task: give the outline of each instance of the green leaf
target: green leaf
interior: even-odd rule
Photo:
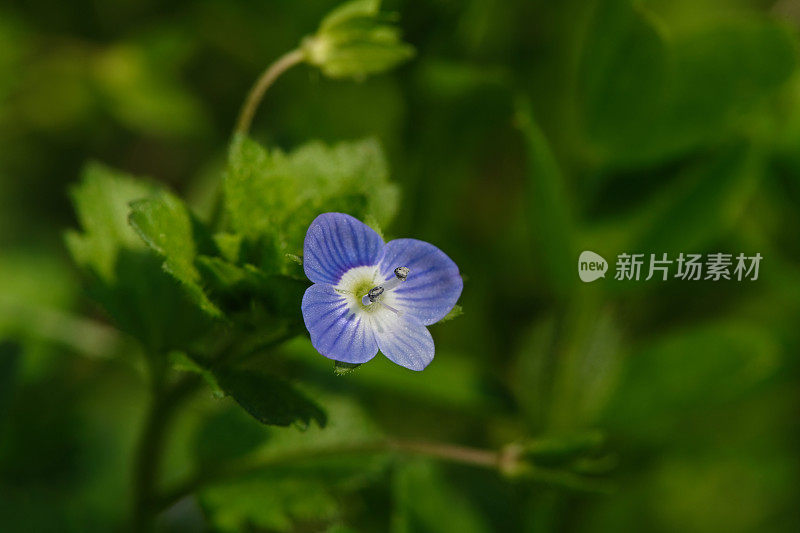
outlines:
[[[323,18],[319,28],[322,31],[328,31],[338,29],[350,22],[358,19],[378,16],[381,0],[351,0],[340,5],[334,9]]]
[[[265,424],[283,426],[294,424],[306,427],[314,420],[321,428],[327,423],[327,416],[321,408],[284,380],[257,369],[231,368],[223,368],[212,370],[222,390],[229,395],[255,418]]]
[[[238,263],[240,259],[243,237],[241,234],[221,233],[216,233],[213,237],[214,242],[225,260],[232,263]]]
[[[324,525],[341,519],[340,500],[355,500],[352,492],[381,477],[392,459],[387,456],[355,454],[326,454],[319,451],[376,441],[380,434],[359,403],[349,398],[327,395],[322,398],[331,415],[330,425],[324,429],[313,426],[304,431],[269,428],[270,437],[259,450],[250,453],[241,460],[257,462],[261,460],[270,461],[270,466],[239,479],[213,485],[201,491],[199,500],[214,527],[227,531],[240,531],[248,525],[278,531],[296,531],[300,525],[314,524],[314,530],[324,530]],[[209,433],[208,438],[219,438],[218,433]]]
[[[788,30],[775,22],[759,17],[740,18],[732,17],[699,27],[671,28],[648,11],[645,3],[628,0],[604,0],[598,6],[586,40],[579,75],[578,101],[582,127],[594,151],[590,156],[605,164],[621,166],[639,165],[659,161],[714,142],[730,134],[746,115],[790,77],[797,64],[795,37]]]
[[[168,49],[186,47],[187,40],[181,33],[159,35],[155,40],[121,43],[105,48],[91,58],[92,80],[102,103],[110,114],[122,124],[135,131],[166,138],[196,137],[209,130],[209,121],[202,102],[190,88],[179,81],[180,57],[168,56],[187,55],[178,50],[178,55]]]
[[[349,375],[346,383],[348,388],[362,391],[364,397],[387,397],[397,401],[405,401],[465,412],[475,416],[494,413],[502,407],[495,396],[487,393],[486,373],[477,366],[475,361],[438,347],[434,361],[423,373],[397,371],[398,367],[381,354]],[[283,345],[280,350],[288,357],[299,360],[335,382],[339,379],[331,375],[331,362],[317,352],[306,338],[298,338]]]
[[[173,349],[184,349],[192,345],[207,329],[210,319],[188,297],[178,282],[161,268],[162,259],[149,249],[128,223],[129,205],[132,201],[157,194],[157,187],[97,164],[91,164],[86,167],[81,184],[73,188],[72,197],[83,232],[71,231],[66,236],[67,244],[76,262],[88,271],[91,295],[102,304],[120,328],[140,340],[145,346],[149,355],[165,354]]]
[[[385,159],[377,142],[373,140],[340,143],[332,147],[316,142],[309,143],[289,154],[276,150],[269,152],[250,139],[240,139],[234,144],[224,185],[226,206],[233,230],[247,237],[252,244],[249,261],[269,272],[278,269],[286,269],[290,261],[285,254],[301,254],[306,230],[314,218],[324,212],[344,212],[363,220],[371,215],[383,225],[391,221],[397,209],[398,189],[389,182]]]
[[[662,105],[665,80],[668,75],[668,51],[657,22],[639,2],[635,4],[630,0],[601,0],[595,7],[584,44],[579,71],[577,104],[583,129],[601,158],[630,158],[639,156],[639,152],[624,143],[639,143],[652,136],[652,122],[657,116]]]
[[[295,522],[329,523],[339,518],[339,507],[337,502],[321,483],[306,479],[275,479],[267,477],[257,477],[213,486],[203,491],[199,501],[209,515],[215,530],[235,532],[250,530],[254,527],[264,530],[286,532],[295,531]]]
[[[169,361],[173,369],[183,372],[191,372],[196,374],[203,378],[212,391],[213,395],[218,398],[223,398],[225,394],[220,387],[213,373],[190,357],[186,353],[178,351],[169,352]]]
[[[759,183],[762,159],[754,149],[741,143],[734,143],[713,153],[708,157],[689,167],[671,183],[622,224],[621,230],[628,235],[622,249],[637,250],[652,250],[656,252],[674,254],[687,251],[700,250],[729,231],[743,214],[748,201]]]
[[[463,306],[457,304],[437,323],[441,323],[449,321],[459,317],[464,314]]]
[[[536,250],[550,283],[554,290],[561,294],[567,293],[576,287],[573,272],[564,266],[573,264],[579,252],[575,240],[576,225],[570,208],[571,199],[567,193],[565,180],[546,137],[537,124],[528,104],[521,101],[518,105],[518,121],[526,142],[527,161],[526,198],[526,212],[531,230],[535,240]]]
[[[334,78],[354,77],[360,78],[388,70],[414,56],[414,49],[409,45],[401,41],[399,29],[387,22],[386,17],[381,17],[379,12],[380,2],[376,0],[353,0],[340,6],[324,18],[316,34],[304,40],[302,46],[308,62],[320,68],[325,75]]]
[[[607,421],[615,427],[631,431],[640,436],[651,434],[662,435],[667,433],[685,417],[689,416],[701,406],[710,407],[722,405],[745,395],[774,374],[779,366],[779,349],[769,332],[757,326],[728,322],[715,324],[706,324],[672,332],[631,354],[626,370],[605,415]]]
[[[135,178],[127,174],[115,171],[99,163],[93,162],[84,167],[81,185],[71,188],[71,198],[84,233],[69,231],[66,236],[67,244],[74,259],[80,265],[92,269],[98,276],[108,282],[114,281],[114,272],[119,250],[125,248],[140,250],[145,247],[128,223],[129,202],[157,193],[157,186]]]
[[[216,305],[210,301],[202,287],[200,273],[195,264],[197,254],[196,233],[203,231],[199,227],[199,222],[194,219],[186,206],[180,199],[163,190],[156,196],[136,201],[131,203],[130,223],[140,236],[152,249],[165,258],[164,269],[178,280],[201,309],[215,317],[219,317],[223,315]]]
[[[266,428],[240,409],[230,407],[214,413],[208,417],[198,429],[194,439],[196,461],[200,469],[213,469],[224,463],[246,455],[256,449],[269,438],[269,433]]]
[[[393,489],[395,509],[392,521],[392,533],[455,531],[462,533],[480,533],[493,531],[486,519],[469,499],[453,484],[449,482],[443,473],[441,467],[430,461],[417,460],[407,462],[399,466],[394,478]]]

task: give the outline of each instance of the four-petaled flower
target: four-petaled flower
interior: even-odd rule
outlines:
[[[314,284],[306,290],[302,302],[302,313],[314,347],[324,356],[337,361],[358,364],[371,360],[379,350],[393,362],[413,370],[423,370],[434,358],[434,342],[426,327],[439,321],[453,308],[462,291],[463,283],[457,266],[447,255],[431,244],[413,239],[396,239],[385,244],[375,231],[351,216],[339,213],[326,213],[317,217],[310,226],[305,237],[303,262],[305,273]]]

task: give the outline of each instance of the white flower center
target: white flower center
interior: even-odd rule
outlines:
[[[345,295],[350,302],[352,312],[370,312],[380,309],[385,309],[399,316],[400,311],[393,306],[395,298],[393,291],[408,278],[410,270],[403,266],[395,268],[394,272],[395,276],[389,280],[379,284],[376,280],[379,275],[379,269],[374,266],[364,266],[351,269],[344,273],[335,288],[339,293]]]

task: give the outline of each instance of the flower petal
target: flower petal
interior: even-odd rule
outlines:
[[[354,267],[377,264],[383,245],[381,237],[373,230],[350,215],[339,213],[324,213],[316,218],[310,225],[305,238],[303,264],[306,275],[313,283],[328,283],[334,286],[346,271]]]
[[[434,358],[434,344],[431,334],[423,324],[415,317],[404,314],[396,315],[391,312],[370,313],[369,317],[380,351],[393,362],[406,368],[417,371],[423,370]]]
[[[305,324],[310,334],[312,345],[324,356],[337,361],[352,363],[364,363],[372,359],[378,351],[378,346],[372,329],[361,316],[353,312],[349,302],[331,286],[326,284],[314,284],[306,290],[302,300],[301,308]]]
[[[398,309],[417,318],[426,326],[438,322],[454,307],[463,289],[463,282],[456,264],[443,252],[431,244],[415,239],[398,239],[391,241],[385,245],[380,265],[380,280],[393,279],[395,267],[406,266],[411,270],[408,279],[392,291]]]

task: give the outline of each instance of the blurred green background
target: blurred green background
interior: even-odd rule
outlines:
[[[347,377],[332,377],[329,364],[301,338],[281,349],[299,381],[328,408],[329,429],[264,430],[230,403],[202,390],[175,422],[163,472],[167,480],[180,479],[194,464],[265,439],[279,449],[357,434],[431,439],[493,449],[519,440],[601,432],[607,437],[600,453],[569,467],[610,482],[608,495],[504,478],[491,471],[400,456],[364,458],[356,466],[290,468],[215,487],[177,503],[160,517],[159,528],[172,531],[688,531],[795,531],[800,520],[799,433],[800,377],[800,67],[797,56],[800,2],[755,0],[618,0],[572,1],[430,0],[388,2],[418,56],[395,71],[360,82],[328,80],[306,66],[287,73],[267,94],[251,133],[265,145],[291,149],[313,138],[331,142],[374,135],[386,149],[392,179],[403,189],[400,213],[387,235],[416,237],[436,244],[457,262],[465,278],[462,318],[432,328],[438,354],[428,370],[415,374],[378,358]],[[115,330],[87,295],[63,244],[63,232],[77,225],[67,192],[88,158],[164,182],[184,196],[201,216],[211,211],[234,119],[245,93],[264,67],[312,31],[334,0],[72,1],[8,0],[0,6],[0,335],[9,342],[0,346],[0,531],[98,531],[123,529],[130,511],[133,448],[148,398],[137,346]],[[758,281],[579,282],[576,256],[586,248],[613,260],[618,253],[759,252],[764,257]]]

